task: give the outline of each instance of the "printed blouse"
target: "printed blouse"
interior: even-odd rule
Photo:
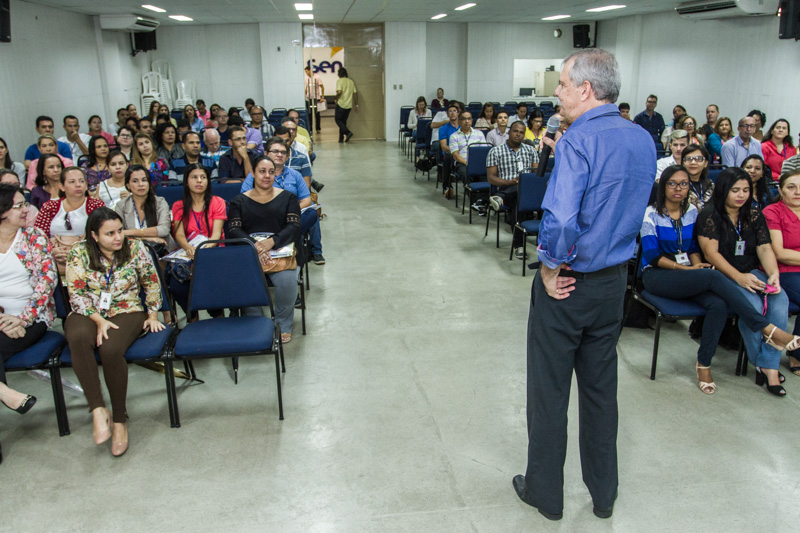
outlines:
[[[37,322],[43,322],[50,328],[54,318],[54,311],[53,292],[57,278],[57,273],[51,253],[51,246],[48,238],[40,229],[28,227],[20,229],[22,235],[16,242],[14,250],[19,260],[28,272],[33,293],[28,303],[19,318],[23,319],[25,328]]]

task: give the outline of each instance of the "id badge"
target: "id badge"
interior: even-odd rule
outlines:
[[[111,293],[107,292],[101,292],[99,306],[100,309],[106,310],[110,309],[111,301]]]
[[[741,240],[736,241],[735,250],[735,255],[738,256],[743,256],[745,251],[745,241]]]
[[[675,261],[679,264],[685,266],[691,266],[691,263],[689,258],[688,253],[677,253],[675,256]]]

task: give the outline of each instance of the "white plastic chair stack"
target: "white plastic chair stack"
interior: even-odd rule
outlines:
[[[143,113],[147,113],[150,107],[151,102],[155,100],[162,102],[161,93],[161,77],[159,73],[151,71],[146,73],[142,77],[142,85],[141,108]]]
[[[156,60],[151,63],[152,70],[159,73],[161,77],[161,80],[159,90],[161,98],[160,102],[168,106],[172,111],[175,97],[175,93],[172,84],[172,76],[171,67],[168,61],[163,59],[159,60]]]
[[[177,92],[176,107],[181,108],[185,107],[187,105],[193,105],[196,100],[196,93],[195,82],[192,80],[182,80],[177,83]]]

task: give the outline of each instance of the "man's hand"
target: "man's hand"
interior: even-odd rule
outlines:
[[[80,139],[79,132],[75,131],[71,131],[67,132],[67,139],[71,142],[76,142]]]
[[[236,150],[238,154],[242,159],[247,158],[248,158],[247,146],[245,145],[241,145],[241,146],[236,149]]]
[[[540,272],[545,289],[548,295],[553,298],[558,300],[562,300],[569,297],[569,293],[575,289],[574,284],[576,280],[572,277],[559,275],[562,269],[569,270],[569,267],[565,265],[558,265],[555,269],[551,269],[542,263]]]

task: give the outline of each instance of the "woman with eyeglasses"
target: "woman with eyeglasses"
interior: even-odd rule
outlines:
[[[721,148],[724,143],[730,140],[734,137],[731,119],[727,117],[719,117],[714,126],[714,132],[710,135],[707,143],[708,149],[712,156],[714,162],[721,161]]]
[[[52,294],[57,277],[47,238],[40,230],[25,226],[29,207],[18,185],[1,183],[0,188],[0,401],[8,408],[24,415],[37,402],[35,397],[16,391],[8,386],[5,373],[5,364],[11,357],[35,344],[43,337],[54,318],[54,308]]]
[[[59,198],[50,200],[42,206],[35,222],[35,226],[51,239],[52,253],[60,272],[65,273],[67,255],[72,245],[83,239],[85,225],[89,215],[96,209],[104,206],[103,200],[87,197],[87,186],[85,176],[82,169],[73,166],[64,169],[60,175],[60,185]]]
[[[750,329],[740,319],[739,328],[750,362],[756,366],[756,385],[764,385],[771,394],[782,397],[787,393],[780,383],[785,379],[778,371],[782,349],[795,350],[800,348],[800,337],[787,338],[781,333],[787,329],[788,315],[788,296],[781,289],[779,267],[772,247],[768,226],[762,214],[752,207],[752,182],[747,172],[740,168],[732,167],[724,170],[718,175],[711,203],[700,213],[697,223],[697,238],[701,249],[707,261],[736,285],[739,292],[744,295],[754,309],[775,327],[771,331]]]
[[[7,169],[0,169],[0,184],[11,185],[15,187],[19,187],[19,181],[16,174],[12,171]],[[24,223],[25,227],[34,227],[36,217],[38,214],[38,209],[29,203],[27,209],[27,215]]]
[[[88,159],[81,167],[84,171],[86,175],[87,183],[90,192],[95,191],[100,183],[106,180],[110,177],[110,171],[108,165],[109,146],[104,137],[97,136],[91,138],[88,147],[89,152]]]
[[[536,109],[529,115],[526,126],[525,139],[531,142],[535,150],[538,152],[543,148],[542,139],[546,134],[546,128],[544,124],[544,115],[542,111],[538,109]]]
[[[54,154],[60,158],[65,168],[73,165],[73,161],[58,154],[58,145],[55,137],[51,134],[43,134],[38,138],[37,145],[42,155],[49,154]],[[35,185],[37,174],[38,176],[38,162],[39,158],[32,160],[28,170],[28,175],[25,189],[32,190]]]
[[[131,161],[133,156],[134,136],[136,134],[133,129],[127,126],[122,126],[119,130],[116,138],[119,151],[126,157],[128,161]]]
[[[697,130],[697,122],[694,117],[687,115],[683,115],[678,120],[676,129],[686,130],[688,134],[688,144],[704,144],[706,138]]]
[[[35,185],[31,191],[30,201],[32,205],[40,210],[44,204],[52,198],[58,197],[60,190],[60,183],[61,173],[64,167],[61,158],[56,154],[44,154],[38,159],[37,166],[37,176],[35,180]]]
[[[744,158],[741,166],[750,176],[753,187],[753,193],[752,204],[754,208],[760,211],[762,210],[773,201],[767,182],[769,181],[769,174],[768,169],[762,157],[754,154]]]
[[[140,165],[147,169],[150,174],[152,186],[157,186],[163,181],[168,179],[169,165],[165,159],[159,156],[153,144],[153,140],[146,134],[140,133],[135,136],[134,141],[132,164]],[[169,126],[174,131],[171,125]]]
[[[757,335],[759,331],[765,335],[770,335],[772,343],[784,346],[792,342],[800,346],[800,337],[795,337],[778,328],[753,307],[743,292],[720,271],[712,269],[710,264],[702,262],[700,248],[694,236],[695,227],[698,222],[698,211],[688,200],[690,185],[689,175],[684,167],[673,165],[665,170],[659,183],[654,203],[647,208],[641,232],[642,260],[642,278],[645,288],[654,295],[674,299],[687,299],[704,307],[706,312],[695,368],[700,390],[706,394],[713,394],[717,389],[710,372],[710,365],[726,321],[729,306],[740,316],[740,326]]]
[[[780,178],[782,165],[785,160],[798,154],[797,147],[794,146],[790,132],[790,125],[786,119],[779,119],[770,127],[762,143],[762,151],[765,163],[768,165],[772,172],[772,179],[777,180]]]
[[[690,182],[689,184],[688,201],[700,211],[711,198],[713,194],[714,184],[708,177],[708,160],[709,154],[705,148],[696,144],[688,146],[682,150],[682,164],[688,174]]]

